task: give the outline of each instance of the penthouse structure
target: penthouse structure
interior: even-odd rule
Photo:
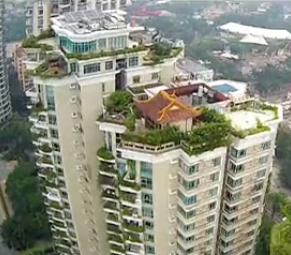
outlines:
[[[107,0],[103,1],[99,0],[36,0],[28,3],[26,13],[27,20],[26,23],[26,32],[28,36],[32,35],[37,36],[46,30],[50,29],[50,20],[52,17],[56,17],[64,13],[78,11],[94,10],[95,9],[102,11],[123,9],[132,2],[129,0]]]
[[[36,141],[40,182],[44,188],[43,194],[57,249],[60,254],[93,254],[132,255],[155,254],[202,255],[229,254],[242,255],[252,254],[261,222],[269,173],[272,169],[272,161],[278,124],[282,118],[282,108],[262,102],[249,93],[247,84],[222,80],[206,84],[177,77],[175,62],[183,56],[183,48],[171,43],[161,43],[159,35],[152,30],[146,30],[141,27],[129,27],[121,13],[90,11],[64,14],[52,20],[56,45],[42,44],[42,50],[38,49],[39,41],[34,41],[35,54],[27,62],[33,76],[34,88],[27,92],[31,99],[31,131],[39,135]]]

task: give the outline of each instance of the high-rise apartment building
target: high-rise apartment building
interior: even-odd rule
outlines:
[[[123,9],[132,2],[129,0],[82,0],[36,0],[29,3],[28,2],[26,14],[27,19],[26,24],[26,31],[27,35],[33,35],[38,36],[41,32],[50,28],[50,19],[64,13],[68,12],[92,10],[96,9],[101,11],[110,10],[114,10]]]
[[[6,61],[5,44],[3,36],[4,28],[3,19],[4,21],[4,0],[0,0],[0,123],[1,123],[7,120],[11,114],[11,107],[10,92],[8,82],[7,72]]]
[[[274,150],[277,127],[282,117],[281,107],[262,102],[250,94],[246,84],[229,81],[216,81],[206,84],[177,76],[175,62],[184,55],[183,42],[162,43],[156,31],[128,25],[120,12],[109,12],[88,11],[84,12],[68,13],[52,19],[52,28],[55,33],[56,46],[34,43],[34,53],[26,61],[27,67],[32,71],[34,87],[30,92],[32,113],[29,120],[34,124],[31,131],[39,135],[35,143],[37,147],[39,174],[51,227],[59,254],[141,255],[145,254],[174,255],[243,255],[252,254],[261,221],[268,178],[272,168],[272,157]]]

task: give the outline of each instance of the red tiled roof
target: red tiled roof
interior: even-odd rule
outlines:
[[[174,93],[170,94],[164,91],[161,91],[152,98],[148,100],[140,101],[135,101],[136,107],[146,116],[153,121],[160,124],[164,124],[178,121],[196,117],[200,115],[200,111],[195,109],[191,106],[184,103],[180,101]]]

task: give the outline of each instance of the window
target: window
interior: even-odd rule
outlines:
[[[102,88],[102,92],[105,92],[105,83],[101,83]]]
[[[200,182],[199,179],[191,181],[187,181],[183,178],[180,176],[178,176],[178,179],[179,183],[183,185],[183,186],[186,190],[190,190],[198,187]]]
[[[149,245],[145,245],[145,251],[146,253],[155,254],[155,248],[154,247]]]
[[[247,225],[251,226],[255,225],[257,222],[257,220],[253,220],[247,223],[249,224]]]
[[[99,39],[98,42],[98,46],[100,50],[102,49],[106,49],[106,39]]]
[[[264,183],[262,182],[255,184],[253,188],[252,187],[252,192],[257,192],[263,189],[264,185]]]
[[[129,67],[131,67],[138,66],[139,62],[139,61],[138,57],[130,57],[129,60]]]
[[[210,223],[214,221],[215,219],[215,215],[212,215],[207,217],[207,222]]]
[[[153,217],[153,209],[148,207],[142,207],[142,213],[144,217],[154,218]]]
[[[228,176],[227,179],[227,184],[234,188],[237,187],[241,186],[243,182],[243,179],[242,178],[235,180]]]
[[[48,116],[48,120],[50,125],[56,125],[57,123],[56,115],[53,115],[49,114]]]
[[[105,64],[105,70],[112,70],[113,68],[113,61],[106,61]]]
[[[205,231],[205,235],[209,235],[213,233],[214,229],[212,226],[211,228],[210,228]]]
[[[191,205],[196,203],[197,201],[197,196],[195,195],[193,195],[189,197],[184,196],[179,190],[178,195],[178,197],[182,200],[185,205]]]
[[[264,150],[270,149],[271,143],[271,141],[269,141],[261,144],[261,148]]]
[[[260,209],[256,208],[254,209],[253,209],[249,211],[250,215],[254,215],[258,213],[260,211],[258,210]]]
[[[231,149],[231,156],[235,157],[236,158],[241,158],[246,156],[246,150],[238,150],[233,147]]]
[[[228,191],[226,191],[226,199],[227,199],[232,202],[234,202],[240,199],[241,195],[241,192],[232,193]]]
[[[221,163],[221,157],[218,157],[212,160],[212,162],[214,167],[219,166]]]
[[[268,156],[262,156],[264,157],[260,157],[259,160],[259,164],[266,164],[268,161]]]
[[[153,80],[159,79],[159,73],[152,73],[151,78]]]
[[[210,181],[214,182],[219,180],[220,172],[217,172],[210,175]]]
[[[152,189],[152,180],[151,178],[141,177],[141,186],[146,189]]]
[[[122,49],[126,47],[127,41],[127,36],[118,36],[116,37],[112,37],[108,39],[108,48],[111,49]]]
[[[247,237],[250,237],[254,235],[256,233],[254,232],[256,231],[252,230],[247,233]]]
[[[236,174],[240,173],[244,171],[244,165],[240,164],[241,165],[237,165],[231,162],[230,163],[229,169],[235,174]]]
[[[152,177],[152,163],[144,162],[140,162],[141,174],[142,177]]]
[[[140,83],[140,76],[138,75],[134,76],[133,77],[133,83]]]
[[[61,156],[57,155],[52,156],[54,157],[54,163],[59,164],[59,165],[62,164],[62,160]]]
[[[147,193],[142,193],[142,202],[146,204],[152,204],[153,203],[152,199],[152,195]]]
[[[56,129],[50,129],[50,134],[52,138],[56,138],[57,139],[59,137],[58,132]]]
[[[257,196],[253,198],[252,199],[252,203],[256,203],[260,202],[261,198],[260,194],[259,196]]]
[[[189,219],[193,218],[196,214],[196,210],[194,209],[187,211],[186,211],[181,207],[178,205],[177,209],[180,214],[183,215],[184,218]]]
[[[150,221],[144,221],[144,225],[146,229],[153,229],[154,227],[154,223]]]
[[[221,230],[221,234],[226,237],[229,237],[235,234],[235,229],[234,229],[227,231],[223,228]]]
[[[208,207],[209,207],[209,210],[214,210],[216,207],[216,202],[211,202],[213,203],[210,203]]]
[[[154,241],[154,236],[150,234],[145,233],[144,235],[145,241],[155,242]]]
[[[92,63],[94,64],[90,64],[84,65],[84,74],[99,72],[100,70],[100,63]]]
[[[52,147],[54,151],[60,152],[60,145],[57,143],[52,143]]]
[[[262,170],[257,171],[256,176],[257,178],[261,178],[265,176],[266,172],[266,169],[262,169]]]
[[[213,188],[208,191],[208,195],[211,197],[217,195],[218,191],[218,187],[214,187],[216,188]]]
[[[54,91],[54,87],[52,86],[47,86],[49,85],[45,86],[46,95],[47,105],[48,110],[55,110],[55,104]]]
[[[196,165],[192,165],[194,166],[187,167],[187,172],[190,176],[191,175],[198,172],[199,170],[199,165],[198,164]]]

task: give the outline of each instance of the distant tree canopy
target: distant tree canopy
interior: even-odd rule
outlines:
[[[1,233],[4,243],[9,247],[18,250],[24,250],[31,247],[40,241],[46,240],[50,240],[50,233],[45,210],[41,194],[38,189],[36,176],[37,172],[34,167],[34,163],[20,162],[19,164],[9,176],[6,185],[6,191],[12,203],[14,214],[12,218],[5,220],[2,226]]]

